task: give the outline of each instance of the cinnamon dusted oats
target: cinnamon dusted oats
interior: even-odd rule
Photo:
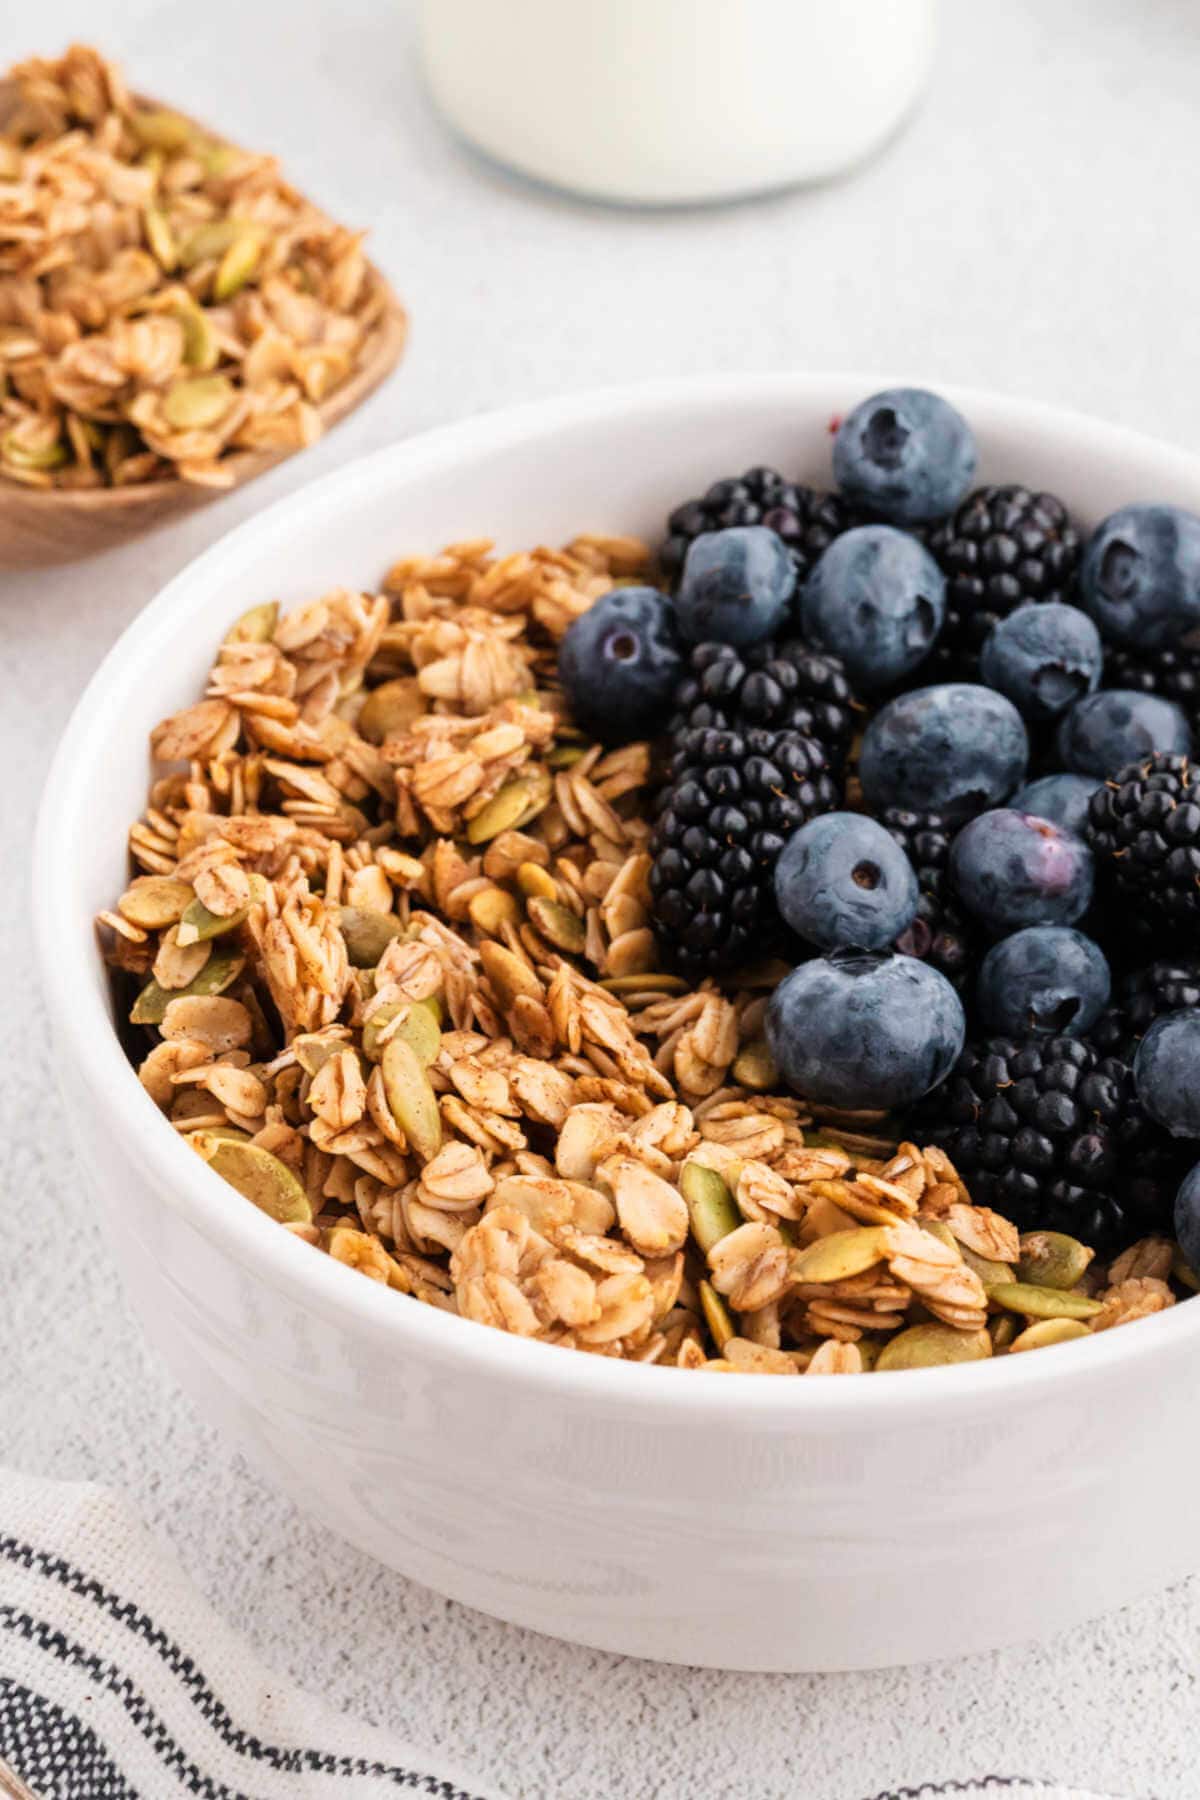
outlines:
[[[1172,1245],[1149,1239],[1096,1278],[1088,1248],[1054,1233],[1026,1234],[971,1198],[944,1151],[890,1138],[874,1118],[816,1120],[780,1087],[762,1036],[763,1002],[779,972],[767,966],[694,987],[657,965],[647,877],[654,766],[649,744],[605,750],[573,725],[555,679],[555,646],[575,616],[649,558],[630,540],[580,538],[564,548],[498,557],[480,540],[396,564],[378,595],[338,589],[288,613],[258,606],[220,644],[206,693],[152,733],[157,769],[145,814],[129,833],[134,876],[98,929],[128,1006],[143,1086],[185,1141],[244,1196],[309,1244],[402,1296],[547,1344],[662,1366],[735,1372],[842,1374],[968,1362],[1088,1335],[1172,1304]]]
[[[15,67],[0,88],[0,477],[41,488],[124,486],[172,477],[217,488],[231,483],[228,452],[292,450],[312,442],[321,429],[316,406],[356,370],[387,305],[387,293],[364,259],[361,234],[334,223],[284,181],[273,158],[234,147],[183,117],[130,96],[118,71],[92,49],[76,45],[58,60],[32,59]],[[188,734],[221,711],[211,706],[181,727]]]

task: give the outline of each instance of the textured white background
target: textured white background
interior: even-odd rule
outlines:
[[[928,105],[886,157],[851,181],[730,210],[649,214],[610,212],[539,193],[482,166],[443,134],[415,76],[409,11],[381,0],[50,0],[0,10],[0,63],[101,31],[141,86],[282,155],[295,178],[340,216],[372,226],[375,253],[406,295],[416,321],[409,360],[383,396],[313,453],[173,531],[69,572],[0,578],[2,817],[7,902],[0,912],[0,1168],[0,1459],[53,1475],[100,1478],[126,1489],[214,1602],[277,1668],[357,1713],[453,1753],[528,1800],[603,1800],[614,1795],[860,1800],[884,1787],[998,1770],[1068,1779],[1151,1800],[1194,1800],[1200,1711],[1200,1588],[1193,1584],[1045,1646],[917,1670],[819,1678],[767,1678],[669,1670],[566,1647],[495,1624],[380,1571],[273,1496],[228,1455],[146,1353],[125,1308],[65,1140],[23,916],[26,851],[43,770],[69,707],[104,648],[165,579],[213,537],[267,501],[354,454],[446,419],[541,394],[667,372],[860,365],[975,383],[1080,406],[1200,448],[1195,372],[1197,254],[1194,211],[1200,16],[1188,0],[960,0],[948,6],[943,50]]]

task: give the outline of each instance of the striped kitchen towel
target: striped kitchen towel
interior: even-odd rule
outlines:
[[[205,1800],[379,1800],[406,1793],[438,1800],[504,1800],[495,1787],[375,1728],[347,1719],[308,1695],[275,1680],[203,1600],[116,1493],[95,1485],[54,1483],[0,1470],[0,1800],[168,1800],[196,1795]],[[1107,1800],[1104,1796],[1012,1776],[886,1789],[875,1800]],[[610,1800],[625,1800],[618,1783]]]

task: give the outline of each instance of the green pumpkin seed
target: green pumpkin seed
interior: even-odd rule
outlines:
[[[250,1133],[235,1127],[224,1125],[211,1127],[185,1134],[185,1140],[208,1160],[207,1150],[208,1141],[226,1140],[245,1143],[250,1141]]]
[[[823,1283],[839,1281],[864,1272],[880,1261],[883,1256],[888,1236],[888,1228],[875,1226],[833,1232],[819,1238],[798,1253],[791,1263],[792,1279],[798,1283]]]
[[[247,905],[228,915],[221,915],[212,912],[195,896],[186,907],[179,921],[178,943],[183,947],[225,935],[241,926],[248,916],[251,906],[264,900],[269,890],[267,880],[256,872],[249,875],[251,897]]]
[[[427,1074],[415,1050],[403,1037],[395,1035],[384,1046],[381,1064],[384,1089],[392,1115],[420,1160],[426,1163],[436,1155],[442,1144],[442,1124],[437,1099]]]
[[[878,1372],[949,1365],[987,1359],[992,1355],[992,1341],[986,1329],[969,1332],[962,1332],[941,1324],[930,1323],[912,1326],[898,1333],[887,1342],[876,1360],[875,1367]]]
[[[503,831],[519,828],[543,810],[549,799],[549,777],[543,773],[543,780],[539,782],[532,775],[519,777],[509,782],[468,822],[466,834],[469,842],[473,844],[485,843]]]
[[[187,145],[192,135],[192,127],[187,119],[172,111],[165,109],[155,109],[131,113],[129,122],[139,141],[148,148],[163,151],[176,151]]]
[[[60,440],[35,448],[25,444],[18,438],[15,429],[5,435],[0,442],[0,456],[15,467],[33,471],[49,471],[63,466],[69,459],[69,450]]]
[[[184,337],[183,359],[186,366],[205,373],[213,370],[220,359],[220,348],[215,331],[204,309],[193,302],[174,307],[172,314],[182,326]]]
[[[1013,1339],[1009,1347],[1010,1353],[1017,1353],[1092,1335],[1087,1326],[1077,1319],[1065,1318],[1041,1319],[1027,1327]]]
[[[978,1275],[986,1292],[990,1294],[993,1288],[999,1285],[1010,1284],[1014,1281],[1014,1273],[1011,1265],[983,1257],[960,1242],[956,1242],[956,1246],[965,1265]]]
[[[342,906],[339,913],[339,923],[351,965],[360,968],[375,968],[390,943],[403,934],[403,922],[393,914],[380,912],[365,908]]]
[[[279,602],[267,602],[253,607],[244,612],[226,634],[223,641],[227,644],[248,643],[265,643],[272,640],[278,620]]]
[[[533,862],[524,862],[516,869],[516,880],[518,888],[528,898],[556,899],[558,894],[558,885],[548,870]]]
[[[992,1342],[994,1352],[999,1352],[1010,1347],[1017,1333],[1017,1322],[1010,1313],[994,1314],[988,1321],[988,1329]]]
[[[235,397],[231,382],[222,375],[204,375],[175,382],[167,392],[162,403],[163,418],[171,428],[179,431],[202,430],[212,427],[227,413]]]
[[[159,207],[149,206],[143,210],[143,230],[150,250],[165,272],[174,269],[178,261],[178,249],[166,216]]]
[[[440,1003],[435,996],[412,1002],[399,1000],[382,1003],[368,1018],[362,1030],[362,1049],[369,1060],[376,1062],[381,1059],[384,1047],[380,1041],[381,1035],[397,1016],[405,1015],[393,1035],[403,1038],[414,1051],[423,1068],[434,1062],[440,1048],[441,1038],[440,1022],[441,1012]]]
[[[261,233],[251,227],[241,233],[230,245],[223,256],[214,279],[213,294],[218,303],[231,298],[242,289],[255,273],[263,252],[264,245]]]
[[[564,770],[579,762],[585,753],[586,747],[581,744],[559,743],[551,748],[544,758],[545,765],[549,768],[558,771]]]
[[[879,1357],[884,1346],[877,1340],[863,1337],[857,1344],[863,1372],[869,1372],[877,1367]]]
[[[357,716],[357,730],[366,740],[376,745],[381,744],[390,736],[401,734],[426,711],[426,701],[415,677],[403,676],[385,681],[368,693]]]
[[[343,1039],[299,1036],[293,1042],[292,1047],[299,1065],[309,1077],[315,1076],[326,1063],[345,1049],[354,1048]]]
[[[1020,1240],[1019,1281],[1037,1287],[1066,1290],[1074,1288],[1082,1278],[1093,1258],[1094,1252],[1074,1237],[1053,1231],[1040,1231],[1023,1235]]]
[[[684,1162],[680,1177],[680,1189],[688,1208],[692,1234],[701,1251],[706,1255],[713,1246],[744,1223],[726,1183],[716,1171],[695,1160]]]
[[[527,901],[527,911],[531,922],[541,935],[557,948],[572,954],[581,954],[585,948],[586,936],[584,922],[571,910],[557,901],[534,896]]]
[[[1080,1295],[1052,1288],[1044,1288],[1024,1283],[1015,1282],[997,1286],[991,1290],[988,1298],[1008,1310],[1035,1319],[1054,1319],[1058,1318],[1085,1319],[1095,1316],[1102,1310],[1100,1302]]]
[[[221,219],[207,222],[199,226],[186,238],[181,247],[181,259],[185,268],[190,268],[202,262],[221,257],[239,237],[245,229],[243,222],[233,219]]]
[[[130,1022],[134,1024],[161,1024],[167,1007],[172,1000],[183,997],[220,995],[225,992],[240,976],[245,959],[238,951],[217,951],[211,954],[203,969],[183,989],[165,990],[153,978],[140,992],[130,1014]]]
[[[746,1044],[739,1052],[732,1066],[732,1074],[736,1082],[755,1091],[765,1092],[773,1089],[778,1084],[778,1072],[765,1040],[761,1039]]]
[[[301,1183],[287,1166],[270,1152],[252,1142],[241,1142],[208,1134],[214,1138],[211,1154],[206,1155],[207,1165],[267,1215],[281,1223],[310,1223],[312,1218],[311,1204]],[[204,1138],[204,1133],[193,1134],[193,1141]],[[195,1144],[203,1155],[207,1146]]]
[[[701,1280],[698,1285],[699,1298],[704,1318],[718,1351],[722,1350],[736,1332],[733,1321],[723,1299],[708,1281]]]

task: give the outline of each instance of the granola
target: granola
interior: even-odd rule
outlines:
[[[763,1002],[781,971],[768,965],[694,988],[659,965],[650,919],[647,846],[655,770],[650,744],[607,750],[576,729],[555,680],[556,645],[575,616],[650,560],[636,540],[582,537],[565,546],[499,557],[481,540],[397,563],[377,594],[338,589],[288,613],[256,607],[221,642],[205,694],[153,731],[157,776],[129,840],[134,876],[98,928],[119,988],[131,991],[129,1042],[143,1086],[186,1143],[243,1195],[308,1244],[400,1295],[533,1340],[624,1360],[722,1372],[842,1374],[980,1360],[1091,1334],[1173,1304],[1180,1276],[1171,1245],[1153,1238],[1122,1253],[1105,1277],[1086,1247],[1055,1233],[1027,1234],[971,1199],[944,1151],[886,1137],[872,1120],[819,1119],[779,1086],[762,1035]]]
[[[58,61],[34,59],[16,66],[0,86],[0,477],[39,488],[122,486],[173,477],[216,488],[231,484],[230,451],[286,451],[310,444],[320,431],[318,405],[356,370],[386,307],[386,291],[363,257],[362,234],[332,222],[284,181],[273,158],[237,148],[181,116],[129,95],[118,71],[89,47],[74,46]]]

